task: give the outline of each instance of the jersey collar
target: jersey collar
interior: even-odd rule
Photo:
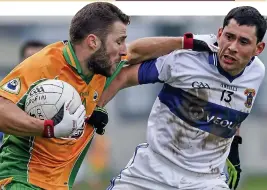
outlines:
[[[63,42],[65,45],[63,49],[63,55],[66,61],[79,75],[87,84],[92,80],[93,76],[87,76],[83,74],[81,66],[77,57],[70,42],[66,41]]]
[[[217,67],[220,74],[224,76],[231,82],[235,79],[242,75],[245,69],[242,72],[235,76],[230,75],[230,74],[223,70],[224,69],[220,66],[218,57],[217,53],[213,52],[215,53],[209,53],[209,57],[208,58],[209,64],[213,65]],[[247,65],[248,66],[252,63],[255,58],[256,57],[252,57],[252,58]]]

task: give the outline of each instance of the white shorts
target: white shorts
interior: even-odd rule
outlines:
[[[137,146],[136,150],[132,158],[127,165],[125,169],[123,169],[119,175],[111,181],[111,183],[107,190],[179,190],[229,190],[228,186],[225,182],[225,176],[221,174],[202,174],[188,171],[177,166],[170,162],[160,155],[152,151],[147,143],[144,143]]]

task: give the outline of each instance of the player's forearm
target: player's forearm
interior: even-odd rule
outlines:
[[[156,58],[169,53],[177,49],[182,49],[183,47],[183,37],[146,37],[148,38],[143,38],[136,40],[129,44],[128,48],[129,62],[130,65],[135,64],[137,64],[143,61],[151,59]]]
[[[105,90],[101,96],[101,97],[98,103],[99,106],[103,107],[117,94],[119,90],[129,87],[138,85],[139,84],[138,77],[138,72],[140,65],[141,64],[135,64],[137,65],[128,66],[123,68],[113,81],[111,82],[110,86],[106,89]]]
[[[123,89],[126,83],[126,79],[127,80],[125,75],[121,74],[123,70],[123,68],[119,75],[117,75],[115,79],[111,82],[110,86],[104,90],[98,103],[98,106],[103,107],[117,94],[120,89]]]
[[[3,133],[10,134],[20,136],[42,136],[44,125],[44,121],[31,117],[19,108],[12,102],[2,97],[0,97],[0,131],[5,132]]]

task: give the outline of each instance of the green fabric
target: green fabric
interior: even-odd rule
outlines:
[[[93,140],[94,136],[92,136],[92,138],[88,143],[84,149],[81,153],[76,162],[71,172],[69,180],[69,184],[68,182],[70,188],[72,188],[73,185],[78,172],[83,161],[86,155],[91,144]]]
[[[121,61],[118,65],[115,71],[111,77],[107,78],[106,83],[104,89],[106,89],[111,83],[119,73],[123,67],[127,62],[128,61]]]
[[[76,65],[77,66],[72,65],[71,60],[68,53],[66,48],[68,47],[66,45],[63,49],[63,55],[65,59],[70,66],[72,66],[72,67],[77,74],[88,84],[89,84],[92,79],[94,75],[90,76],[87,76],[83,74],[81,66],[75,53],[70,43],[71,42],[68,42],[68,46],[69,48]]]
[[[3,187],[3,190],[41,190],[41,188],[35,186],[30,184],[30,183],[23,182],[17,181],[12,180],[12,182]]]

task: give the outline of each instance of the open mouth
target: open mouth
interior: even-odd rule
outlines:
[[[234,57],[227,55],[222,56],[224,57],[224,61],[229,64],[231,64],[236,61],[237,61]]]

